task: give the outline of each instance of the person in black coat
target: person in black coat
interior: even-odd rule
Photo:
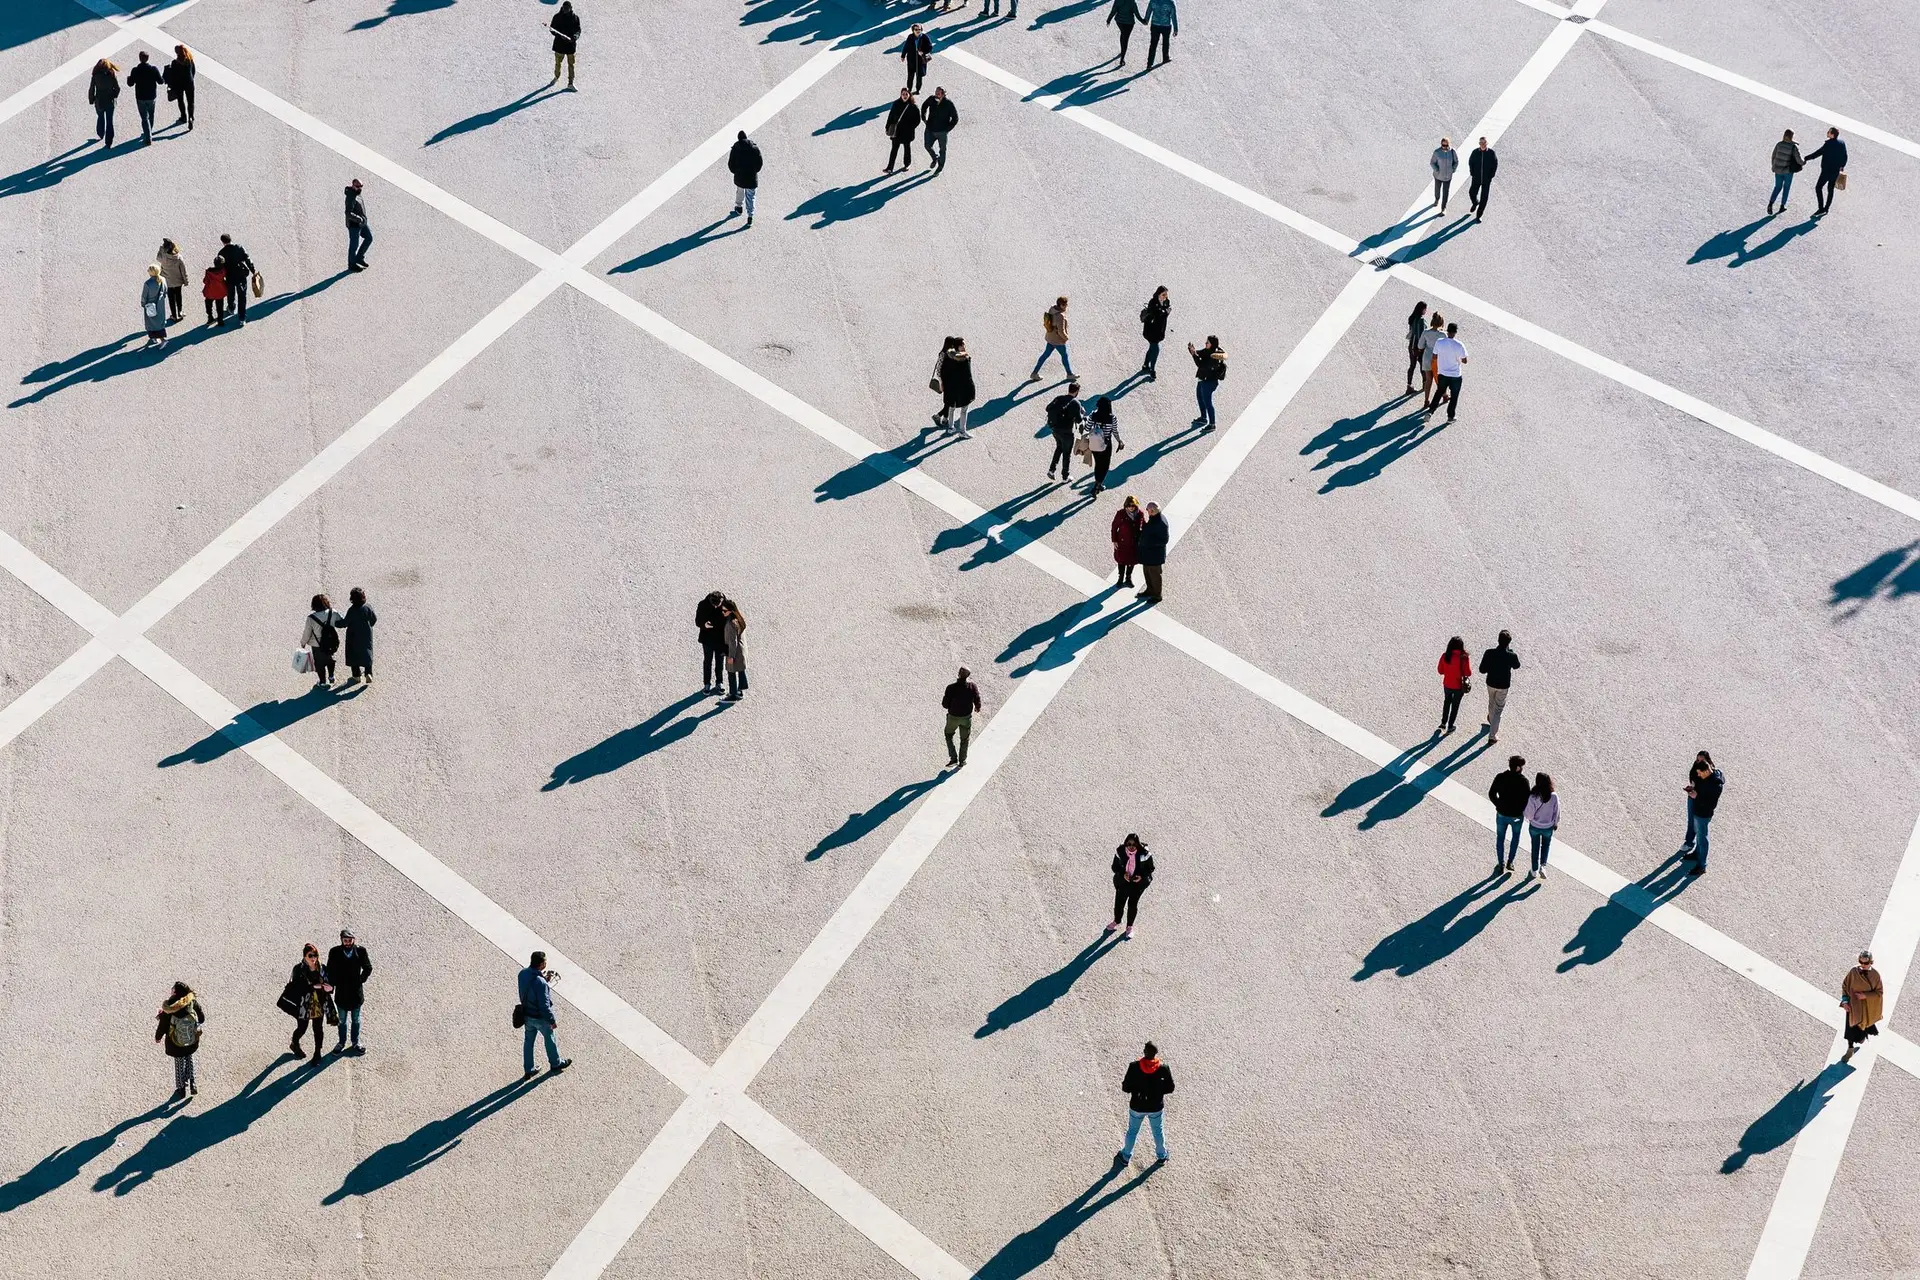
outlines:
[[[1171,308],[1169,290],[1164,285],[1158,287],[1138,316],[1142,325],[1142,335],[1148,345],[1140,373],[1150,381],[1157,380],[1157,362],[1161,346],[1165,339]]]
[[[935,174],[943,172],[947,157],[948,136],[958,123],[958,109],[942,86],[936,88],[924,111],[924,142],[929,159],[929,169]]]
[[[726,647],[724,636],[726,596],[718,590],[709,593],[696,607],[695,625],[702,652],[703,692],[720,692],[724,686]]]
[[[968,409],[977,395],[970,356],[963,337],[950,339],[941,357],[939,371],[942,399],[942,425],[963,439],[972,438],[967,426]]]
[[[1136,596],[1157,604],[1161,599],[1163,568],[1170,539],[1170,530],[1156,503],[1149,502],[1146,507],[1147,517],[1136,536],[1136,551],[1139,564],[1146,577],[1146,587]]]
[[[573,8],[571,0],[564,0],[548,26],[553,38],[554,69],[550,83],[558,83],[563,59],[567,72],[567,89],[573,91],[577,45],[582,29],[580,20]]]
[[[87,101],[96,108],[96,136],[108,150],[112,148],[114,139],[114,117],[120,86],[117,65],[103,57],[95,65],[90,75]]]
[[[1468,164],[1470,179],[1469,193],[1470,207],[1476,222],[1482,220],[1490,187],[1498,167],[1497,153],[1490,147],[1486,138],[1480,137],[1477,148],[1469,153]]]
[[[350,682],[359,681],[370,683],[373,675],[373,652],[372,629],[377,622],[377,616],[368,602],[364,591],[357,587],[349,591],[350,606],[344,616],[344,656],[350,671]]]
[[[201,1040],[200,1028],[206,1019],[206,1012],[194,991],[184,982],[175,982],[168,997],[159,1008],[154,1040],[163,1044],[166,1054],[173,1060],[176,1085],[172,1100],[179,1101],[197,1093],[197,1082],[193,1059]]]
[[[222,234],[220,238],[223,247],[216,256],[223,266],[227,289],[227,306],[219,322],[223,327],[228,316],[235,316],[239,325],[244,326],[249,278],[253,271],[254,265],[245,249],[233,241],[230,235]]]
[[[1848,160],[1847,144],[1840,140],[1837,128],[1829,128],[1825,140],[1821,146],[1804,157],[1804,163],[1810,163],[1817,159],[1821,162],[1820,173],[1815,185],[1817,207],[1815,216],[1822,216],[1830,210],[1837,179],[1842,175]]]
[[[305,1057],[300,1041],[310,1024],[313,1029],[313,1061],[318,1062],[322,1056],[326,1017],[332,991],[317,948],[311,942],[303,946],[302,959],[292,969],[289,980],[281,995],[279,1006],[297,1021],[289,1051],[296,1057]]]
[[[903,88],[895,102],[890,107],[885,123],[886,132],[891,141],[886,173],[893,173],[895,166],[895,157],[904,154],[903,169],[912,169],[912,142],[923,118],[921,110],[915,102],[913,90]]]
[[[753,224],[758,175],[763,166],[763,157],[756,143],[750,140],[745,130],[740,130],[728,156],[728,168],[735,185],[735,203],[728,217],[737,216],[744,210],[746,217],[745,227]]]
[[[127,75],[127,84],[134,89],[135,102],[142,129],[143,145],[151,146],[154,118],[157,105],[158,91],[162,78],[160,69],[152,64],[148,52],[140,51],[137,63]]]
[[[906,70],[906,88],[917,94],[923,87],[927,65],[932,55],[932,41],[917,22],[912,27],[900,51]]]
[[[347,270],[354,272],[364,270],[367,265],[365,254],[374,239],[362,196],[363,185],[360,179],[354,178],[344,190],[344,214],[348,245]]]
[[[176,124],[184,124],[188,131],[193,130],[195,117],[195,95],[197,68],[189,50],[183,44],[175,44],[174,49],[175,56],[165,69],[163,77],[169,89],[169,98],[177,101],[180,114]]]
[[[1131,940],[1140,897],[1150,885],[1154,874],[1154,862],[1150,852],[1137,835],[1130,833],[1115,851],[1111,867],[1115,892],[1112,922],[1104,930],[1109,934],[1121,928],[1123,912],[1125,927],[1122,940]]]
[[[1170,1069],[1159,1057],[1157,1047],[1150,1041],[1144,1045],[1143,1057],[1129,1065],[1120,1089],[1130,1097],[1129,1122],[1124,1147],[1115,1155],[1116,1168],[1130,1162],[1142,1120],[1150,1122],[1158,1160],[1164,1162],[1169,1158],[1162,1127],[1165,1096],[1176,1090]]]
[[[1076,381],[1070,381],[1064,392],[1048,403],[1045,410],[1046,422],[1054,440],[1054,450],[1047,474],[1050,480],[1053,476],[1055,467],[1059,466],[1062,482],[1071,481],[1070,467],[1073,447],[1085,416],[1085,410],[1079,399],[1081,385]]]
[[[326,980],[332,985],[339,1017],[338,1036],[334,1051],[337,1055],[345,1051],[349,1043],[349,1027],[351,1027],[351,1049],[356,1056],[360,1053],[361,1012],[364,1001],[364,985],[373,970],[367,951],[359,946],[352,929],[341,929],[340,944],[330,948],[325,965]]]

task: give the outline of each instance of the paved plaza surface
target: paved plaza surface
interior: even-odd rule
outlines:
[[[1920,932],[1920,455],[1908,425],[1920,193],[1920,12],[1854,0],[1185,0],[1170,65],[1118,67],[1106,0],[1024,0],[1017,18],[845,0],[583,0],[577,92],[553,84],[542,0],[15,0],[0,29],[0,527],[0,1276],[629,1277],[1920,1277],[1920,1059],[1897,1002]],[[1048,483],[1040,312],[1066,293],[1084,395],[1112,394],[1126,444],[1103,495]],[[371,952],[363,1055],[295,1062],[275,999],[304,941],[327,947],[347,924]],[[143,145],[128,89],[110,154],[92,141],[87,68],[180,42],[198,57],[198,124]],[[900,40],[923,19],[960,118],[943,174],[881,175]],[[1566,810],[1544,881],[1492,877],[1490,780],[1514,751],[1554,776]],[[289,663],[310,595],[358,586],[378,609],[375,683],[317,692]],[[1477,654],[1507,627],[1522,658],[1497,746],[1480,733],[1481,690],[1442,737],[1435,658],[1455,633]],[[1403,395],[1406,314],[1422,298],[1459,324],[1471,358],[1453,424]],[[1166,507],[1174,538],[1158,607],[1113,584],[1107,524],[1125,494]],[[1125,1066],[1151,1037],[1174,1070],[1166,1162],[1118,1166]],[[554,958],[566,1073],[521,1080],[513,978],[535,946]],[[1849,187],[1815,220],[1811,165],[1782,216],[1765,217],[1769,150],[1786,127],[1811,151],[1832,123],[1850,144]],[[751,691],[736,705],[701,694],[692,610],[717,588],[748,617]],[[1485,220],[1413,207],[1442,134],[1464,152],[1485,132],[1501,157]],[[198,1097],[176,1106],[152,1011],[177,978],[208,1005]],[[199,326],[198,281],[225,231],[264,277],[244,328]],[[141,351],[139,287],[162,236],[180,242],[194,286],[163,350]],[[1678,860],[1685,769],[1703,746],[1728,775],[1705,876]],[[1840,1066],[1838,983],[1868,944],[1888,985],[1881,1036]],[[937,431],[927,377],[946,334],[967,337],[979,386],[970,440]],[[1159,864],[1131,941],[1107,935],[1112,849],[1137,831]],[[966,665],[985,698],[966,769],[946,771],[939,692]],[[1186,345],[1216,333],[1231,355],[1215,433],[1198,431]],[[744,127],[765,153],[754,226],[732,217],[725,150]],[[1141,381],[1138,310],[1161,283],[1174,303],[1160,378]],[[346,273],[341,191],[365,180],[371,269]]]

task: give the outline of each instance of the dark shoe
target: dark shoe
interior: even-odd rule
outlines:
[[[1689,870],[1688,875],[1691,877],[1696,877],[1704,874],[1705,869],[1703,865],[1696,864]]]
[[[535,1078],[540,1073],[535,1070],[525,1070],[521,1078],[522,1082]]]
[[[290,1041],[289,1052],[296,1057],[305,1057],[303,1048],[299,1040],[295,1039]]]
[[[570,1059],[562,1059],[559,1063],[550,1067],[550,1073],[557,1074],[563,1072],[571,1066],[572,1064]]]
[[[186,1095],[184,1088],[177,1088],[172,1094],[169,1101],[181,1101],[185,1099]]]

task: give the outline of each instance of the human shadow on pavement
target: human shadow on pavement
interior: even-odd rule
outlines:
[[[1072,0],[1072,2],[1050,9],[1036,17],[1029,26],[1028,30],[1036,30],[1087,14],[1109,3],[1109,0]]]
[[[92,1190],[125,1196],[160,1173],[242,1133],[331,1064],[332,1057],[310,1064],[289,1052],[274,1060],[243,1087],[238,1094],[203,1112],[180,1111],[142,1147],[95,1181]],[[295,1068],[269,1081],[274,1072],[291,1061]]]
[[[95,22],[99,17],[78,4],[9,2],[0,6],[0,51],[39,41],[69,28]],[[174,2],[174,0],[124,0],[118,6],[119,10],[133,16],[146,16]]]
[[[1852,572],[1834,581],[1828,605],[1838,611],[1837,620],[1850,619],[1875,598],[1893,600],[1907,595],[1920,594],[1920,539],[1883,553]]]
[[[949,775],[944,772],[934,777],[900,785],[866,811],[848,814],[846,820],[805,855],[805,861],[816,861],[831,851],[853,844],[881,826],[941,783]]]
[[[166,1117],[177,1108],[168,1100],[143,1113],[121,1121],[99,1135],[59,1148],[11,1181],[0,1185],[0,1214],[11,1212],[72,1181],[84,1166],[111,1148],[122,1134],[147,1122]]]
[[[970,571],[1000,562],[1024,546],[1047,537],[1069,519],[1092,506],[1095,497],[1090,490],[1075,492],[1048,481],[1002,502],[970,523],[941,531],[934,540],[929,551],[936,555],[974,545],[973,554],[959,566],[962,571]],[[1055,492],[1069,492],[1073,495],[1067,502],[1051,511],[1016,519],[1019,513]],[[985,531],[990,527],[998,531],[990,538]]]
[[[724,713],[731,704],[720,700],[701,715],[682,716],[709,696],[703,691],[688,694],[637,724],[616,733],[554,766],[549,780],[540,788],[545,793],[615,771],[688,737],[705,721]]]
[[[445,127],[428,138],[422,146],[430,147],[451,138],[490,126],[517,113],[563,93],[565,89],[556,82],[549,82],[504,105],[479,112]]]
[[[995,659],[996,663],[1008,663],[1022,653],[1037,651],[1027,662],[1010,670],[1008,674],[1017,677],[1065,666],[1087,648],[1132,618],[1152,607],[1149,602],[1137,598],[1111,613],[1102,613],[1109,599],[1124,588],[1110,585],[1097,595],[1067,607],[1046,620],[1028,627],[1014,637]]]
[[[1156,441],[1137,451],[1129,451],[1121,455],[1121,460],[1110,468],[1106,480],[1107,490],[1117,490],[1126,482],[1150,470],[1169,455],[1198,441],[1210,433],[1201,425],[1191,424],[1175,434]]]
[[[864,16],[836,0],[749,0],[738,24],[744,27],[768,27],[760,43],[802,42],[807,43],[844,41],[855,46],[877,43],[905,33],[914,22],[924,20],[925,8],[919,4],[895,3],[890,0],[864,6],[868,12]]]
[[[1438,418],[1430,429],[1426,427],[1427,418],[1419,406],[1411,406],[1397,417],[1388,416],[1411,400],[1412,393],[1402,393],[1361,415],[1337,420],[1300,449],[1302,456],[1326,450],[1312,468],[1316,472],[1345,463],[1324,480],[1319,492],[1325,494],[1376,479],[1387,467],[1445,430],[1446,423]]]
[[[412,1174],[450,1153],[469,1130],[550,1079],[550,1072],[531,1079],[518,1079],[497,1089],[444,1118],[431,1121],[406,1136],[371,1152],[346,1174],[340,1186],[322,1198],[322,1205],[333,1205],[351,1196],[368,1196]]]
[[[1420,240],[1395,251],[1391,256],[1397,262],[1410,262],[1429,255],[1472,228],[1476,224],[1470,213],[1459,216],[1451,223],[1437,230]]]
[[[1591,912],[1578,928],[1575,935],[1562,949],[1569,956],[1557,966],[1556,972],[1565,973],[1583,965],[1597,965],[1617,952],[1628,935],[1658,906],[1677,897],[1692,882],[1686,853],[1675,853],[1638,881],[1622,887]]]
[[[1514,881],[1495,872],[1381,939],[1370,949],[1359,970],[1351,976],[1356,983],[1390,970],[1399,977],[1409,977],[1454,954],[1485,929],[1504,908],[1532,896],[1539,888],[1538,882],[1530,880]]]
[[[237,749],[360,695],[366,685],[332,687],[315,684],[297,698],[264,701],[237,714],[233,721],[182,750],[159,761],[158,767],[167,768],[186,763],[205,764],[215,762]]]
[[[348,31],[368,30],[379,26],[390,20],[401,17],[417,15],[451,7],[455,4],[457,0],[389,0],[388,10],[383,14],[362,20],[352,25]]]
[[[1048,1009],[1069,992],[1073,985],[1102,957],[1119,944],[1119,933],[1106,933],[1092,941],[1062,967],[1036,979],[1020,992],[1010,997],[987,1014],[982,1026],[974,1032],[974,1038],[983,1039],[999,1031],[1008,1029]]]
[[[1437,730],[1425,740],[1405,749],[1390,762],[1373,773],[1348,784],[1321,813],[1321,817],[1331,817],[1367,806],[1378,800],[1403,781],[1405,775],[1415,763],[1440,743],[1443,735]]]
[[[1850,1064],[1836,1062],[1828,1065],[1817,1077],[1796,1084],[1766,1112],[1752,1122],[1739,1139],[1737,1149],[1726,1157],[1720,1169],[1723,1174],[1738,1173],[1753,1157],[1774,1151],[1790,1143],[1808,1123],[1824,1109],[1835,1087],[1856,1069]]]
[[[636,272],[667,262],[693,250],[743,232],[746,228],[745,216],[728,214],[683,237],[663,244],[609,269],[608,274]],[[721,231],[730,221],[735,223],[731,230]]]
[[[1753,235],[1785,213],[1769,214],[1744,226],[1717,233],[1702,244],[1687,261],[1689,266],[1725,258],[1728,269],[1736,268],[1776,252],[1797,238],[1817,229],[1819,221],[1811,216],[1802,222],[1784,226],[1768,239],[1750,247],[1747,242]]]
[[[862,127],[887,114],[896,99],[890,99],[877,105],[849,108],[813,131],[813,136],[822,136],[829,133]]]
[[[874,490],[912,469],[928,458],[958,442],[959,437],[940,428],[929,426],[922,429],[914,438],[891,449],[872,454],[855,462],[815,486],[815,502],[846,500]]]
[[[909,168],[894,175],[879,175],[854,183],[820,192],[804,201],[786,216],[788,220],[816,217],[809,229],[823,229],[837,223],[860,218],[879,211],[893,200],[924,185],[934,178],[930,170]]]
[[[1148,74],[1145,69],[1111,79],[1102,79],[1102,69],[1115,62],[1116,58],[1108,58],[1097,64],[1059,76],[1035,88],[1024,97],[1023,101],[1034,102],[1045,96],[1056,96],[1059,100],[1051,109],[1058,110],[1068,107],[1092,105],[1127,92],[1132,82]]]
[[[1415,228],[1431,221],[1437,221],[1444,216],[1436,206],[1430,205],[1359,241],[1349,257],[1365,257],[1370,251],[1399,239]]]
[[[977,429],[998,420],[1014,409],[1057,389],[1063,389],[1071,379],[1063,378],[1044,382],[1023,379],[1007,391],[970,409],[968,420],[970,430]],[[1047,434],[1049,430],[1043,422],[1035,438]]]
[[[137,144],[138,134],[136,129],[133,140],[110,150],[100,145],[97,140],[90,140],[41,162],[0,179],[0,199],[51,187],[102,161],[112,158],[122,149]]]
[[[1061,1243],[1084,1223],[1108,1206],[1142,1186],[1154,1175],[1160,1166],[1151,1165],[1128,1181],[1101,1194],[1123,1171],[1124,1166],[1115,1164],[1068,1204],[1034,1227],[1017,1235],[1005,1245],[974,1274],[974,1280],[1012,1280],[1029,1275],[1052,1259]]]
[[[1491,744],[1487,729],[1481,728],[1462,741],[1449,753],[1423,770],[1412,771],[1375,802],[1357,825],[1359,830],[1369,830],[1380,824],[1403,816],[1414,808],[1440,783],[1487,751]]]

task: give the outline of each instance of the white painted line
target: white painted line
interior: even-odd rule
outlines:
[[[0,710],[0,749],[9,745],[27,729],[115,656],[113,649],[97,639],[91,639],[34,685]]]
[[[137,34],[124,28],[124,16],[117,13],[110,15],[81,0],[84,6],[117,25],[115,31],[0,102],[0,123],[4,123],[15,115],[88,73],[97,60],[110,57],[138,39]],[[183,0],[153,15],[153,20],[165,21],[192,7],[199,0]]]

